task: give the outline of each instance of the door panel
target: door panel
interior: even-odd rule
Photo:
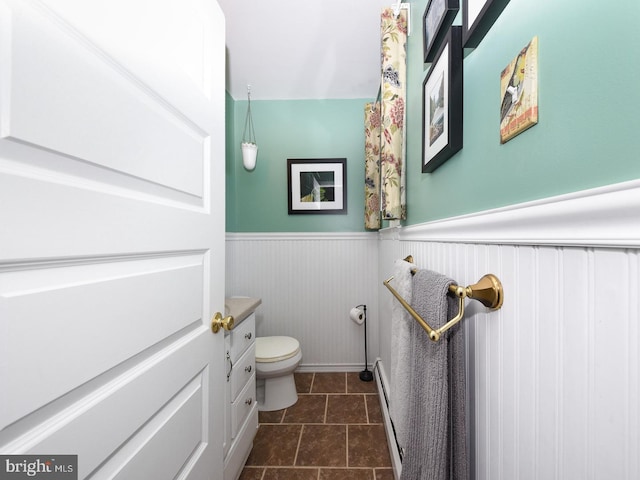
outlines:
[[[123,365],[80,387],[78,392],[69,392],[65,398],[66,408],[60,410],[60,399],[27,418],[38,421],[28,430],[15,435],[16,441],[8,446],[9,450],[35,453],[64,451],[78,454],[81,465],[87,473],[99,468],[112,473],[122,467],[127,460],[123,453],[137,448],[149,434],[143,434],[129,439],[133,432],[146,431],[162,419],[168,418],[167,412],[177,411],[176,405],[191,391],[196,391],[204,410],[211,401],[207,383],[209,373],[199,359],[210,347],[210,342],[195,330],[168,345],[158,348],[147,358],[141,361],[133,368]],[[196,446],[188,436],[177,436],[170,444],[169,450],[175,450],[174,442],[192,444],[196,450],[211,441],[201,423],[199,427],[199,442]],[[15,433],[19,424],[8,428],[6,433]],[[115,455],[105,465],[101,465],[111,453]],[[132,402],[131,398],[139,398],[145,401]]]
[[[147,478],[168,478],[167,472],[171,472],[171,479],[181,470],[185,462],[197,461],[203,452],[202,448],[206,443],[206,438],[202,439],[203,407],[207,399],[204,395],[205,387],[202,383],[204,375],[198,377],[175,396],[170,404],[157,414],[127,445],[129,451],[120,452],[100,473],[105,474],[106,478],[112,478],[109,466],[114,463],[118,473],[113,478],[122,479]],[[160,458],[157,454],[160,450],[166,452]]]
[[[135,177],[195,196],[202,197],[202,179],[207,153],[207,133],[141,82],[87,41],[78,41],[72,29],[51,21],[51,15],[28,14],[11,16],[10,91],[4,136],[90,164],[96,169],[106,168],[118,173]],[[73,130],[67,125],[77,125]]]
[[[224,125],[224,20],[217,4],[204,0],[149,2],[145,0],[58,0],[52,1],[0,0],[0,351],[0,449],[3,453],[78,454],[79,478],[221,478],[224,388],[223,334],[213,335],[208,325],[214,312],[224,310]]]
[[[3,380],[9,398],[4,403],[0,427],[4,427],[76,386],[84,383],[184,329],[201,327],[203,320],[203,255],[139,260],[117,261],[102,258],[102,263],[84,263],[77,265],[60,265],[0,273],[0,294],[3,300],[3,315],[6,319],[6,339],[10,339],[2,353],[8,365],[20,365],[20,376],[8,374]],[[36,389],[24,378],[40,378]]]

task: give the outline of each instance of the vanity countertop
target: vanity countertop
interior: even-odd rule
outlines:
[[[225,299],[225,315],[230,315],[234,317],[235,325],[237,325],[247,317],[261,304],[261,298],[243,297],[229,297]]]

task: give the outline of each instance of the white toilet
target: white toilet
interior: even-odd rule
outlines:
[[[284,336],[270,336],[266,337],[257,337],[255,342],[256,370],[258,393],[258,411],[272,411],[284,409],[296,403],[298,398],[293,373],[302,359],[302,354],[299,343],[295,338]]]

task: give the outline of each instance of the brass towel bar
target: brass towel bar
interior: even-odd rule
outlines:
[[[394,278],[393,276],[383,282],[384,284],[401,304],[422,327],[427,333],[432,341],[438,341],[442,333],[449,329],[459,322],[464,317],[465,302],[465,298],[477,300],[487,307],[496,310],[502,307],[504,295],[502,285],[499,279],[494,274],[485,274],[477,283],[464,287],[453,285],[449,286],[449,292],[459,298],[459,310],[456,316],[438,329],[433,329],[389,283]],[[413,264],[413,258],[409,256],[404,260]]]

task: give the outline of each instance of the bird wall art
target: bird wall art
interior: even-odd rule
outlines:
[[[538,38],[534,37],[518,54],[501,73],[500,86],[501,97],[500,118],[500,139],[502,144],[506,142],[538,122]]]

